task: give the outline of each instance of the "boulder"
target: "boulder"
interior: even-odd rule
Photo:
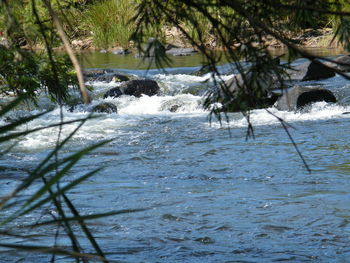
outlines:
[[[113,81],[120,82],[129,80],[130,78],[126,75],[116,72],[114,72],[110,70],[98,69],[95,69],[91,70],[84,70],[83,73],[85,80],[86,81],[94,81],[109,82]]]
[[[288,111],[294,111],[302,108],[308,105],[313,103],[322,101],[335,103],[337,100],[333,93],[326,89],[318,87],[310,87],[294,86],[284,92],[282,96],[277,100],[276,108],[279,110]]]
[[[86,78],[95,78],[106,73],[107,72],[103,69],[84,69],[83,72],[83,76]]]
[[[290,79],[296,81],[304,81],[317,80],[324,79],[332,77],[336,76],[335,75],[334,71],[328,68],[327,66],[333,66],[328,63],[324,63],[325,65],[319,63],[314,61],[310,62],[311,61],[307,61],[299,65],[294,66],[286,72],[290,75]]]
[[[142,95],[143,94],[149,96],[153,96],[158,94],[160,89],[156,81],[148,79],[141,79],[139,80],[130,80],[125,82],[120,86],[116,88],[114,88],[108,91],[104,94],[104,98],[110,97],[114,97],[114,98],[118,97],[122,95],[128,95],[137,97],[141,97]]]
[[[124,83],[120,86],[121,91],[126,95],[128,95],[137,97],[141,97],[142,94],[146,95],[151,96],[157,95],[159,93],[160,89],[156,81],[148,79],[144,79],[142,80],[131,80]]]
[[[343,72],[350,72],[350,55],[343,55],[338,57],[335,59],[335,63],[336,62],[341,64],[337,64],[336,67],[339,70]]]
[[[168,101],[164,101],[161,105],[160,110],[162,111],[177,112],[180,108],[184,106],[185,104],[184,100],[180,100],[176,98],[173,99]]]
[[[178,111],[180,107],[180,105],[174,105],[170,107],[169,111],[174,113]]]
[[[96,78],[95,77],[95,81],[107,82],[116,81],[114,82],[119,82],[128,81],[129,79],[129,77],[125,75],[116,73],[108,73],[110,74],[105,74],[101,75]]]
[[[217,102],[221,103],[223,106],[223,110],[230,112],[234,112],[250,110],[254,109],[270,107],[277,101],[278,97],[279,96],[269,91],[271,90],[280,88],[279,82],[273,77],[269,78],[261,79],[260,81],[256,82],[252,80],[253,74],[249,73],[245,75],[246,81],[250,82],[251,89],[248,89],[241,74],[237,74],[232,78],[228,80],[222,85],[215,87],[210,94],[204,104],[207,105]]]
[[[329,78],[335,76],[335,72],[331,69],[328,68],[328,67],[317,61],[312,61],[308,67],[305,75],[302,79],[302,81],[317,80]]]
[[[120,89],[119,87],[114,87],[116,88],[113,88],[109,90],[105,93],[103,97],[105,98],[110,97],[116,98],[122,96],[123,94],[123,93]]]
[[[71,94],[73,95],[69,96],[65,102],[65,106],[67,107],[69,112],[74,112],[74,111],[78,106],[83,104],[83,100],[80,94],[79,95],[75,94]]]
[[[167,49],[166,54],[176,56],[187,56],[192,55],[198,52],[195,49],[191,48],[172,48],[168,50]]]
[[[118,111],[117,106],[111,103],[107,102],[104,102],[97,105],[96,105],[89,110],[90,112],[99,113],[117,113]]]

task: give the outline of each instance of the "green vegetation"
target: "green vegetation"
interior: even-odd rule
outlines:
[[[178,28],[191,44],[201,51],[207,59],[207,65],[216,72],[216,64],[219,59],[214,52],[207,49],[208,39],[212,38],[225,48],[225,54],[227,60],[234,63],[245,82],[245,89],[238,95],[223,85],[223,93],[216,100],[235,104],[249,120],[249,101],[260,100],[266,92],[266,87],[261,84],[261,80],[275,80],[282,85],[288,65],[281,65],[269,54],[266,36],[271,36],[285,44],[289,49],[290,62],[296,55],[314,60],[318,58],[297,47],[289,37],[289,33],[307,27],[317,28],[326,25],[330,22],[334,23],[337,37],[345,48],[349,48],[350,25],[349,20],[349,13],[338,13],[349,9],[347,1],[324,0],[308,1],[281,1],[205,0],[140,0],[136,2],[123,0],[89,1],[78,0],[56,1],[43,0],[39,2],[34,0],[21,1],[3,0],[0,4],[1,29],[4,31],[9,42],[9,47],[0,46],[0,92],[6,95],[13,94],[17,96],[0,110],[0,118],[12,110],[20,103],[28,99],[34,100],[39,92],[44,91],[60,106],[69,98],[69,89],[77,84],[77,78],[71,74],[71,67],[74,62],[70,53],[71,63],[53,53],[53,48],[64,42],[65,32],[71,38],[88,37],[91,29],[96,46],[107,47],[118,45],[127,46],[130,36],[138,47],[150,36],[163,39],[165,26]],[[56,243],[56,236],[53,246],[46,246],[11,243],[0,243],[4,247],[53,254],[62,254],[71,256],[78,262],[91,256],[100,261],[107,261],[104,254],[86,224],[84,220],[134,211],[124,210],[86,216],[81,215],[68,196],[70,190],[100,170],[90,171],[64,186],[60,186],[61,179],[68,175],[75,164],[87,154],[109,141],[103,141],[80,150],[68,156],[60,157],[60,151],[88,118],[67,122],[62,121],[53,125],[32,130],[16,130],[22,125],[46,113],[43,113],[0,126],[0,142],[1,148],[0,157],[10,151],[17,141],[27,134],[50,127],[62,127],[66,124],[74,122],[78,124],[75,130],[64,139],[58,131],[56,146],[43,161],[30,171],[21,184],[9,194],[0,198],[0,210],[2,215],[0,236],[19,236],[27,242],[29,236],[21,235],[15,227],[16,220],[46,206],[55,208],[58,215],[52,215],[52,220],[24,226],[29,229],[53,224],[57,226],[57,234],[63,229],[71,244],[65,250]],[[93,255],[85,255],[72,224],[78,225],[94,251]],[[42,53],[20,49],[25,45],[34,46],[38,44],[44,47]],[[238,63],[242,56],[252,65],[248,70]],[[25,195],[24,192],[39,182],[43,183],[30,195]],[[55,21],[56,14],[62,22],[64,32]],[[78,24],[81,19],[70,19],[72,15],[84,18],[82,24]],[[220,118],[220,114],[215,108],[211,111]],[[252,125],[248,126],[248,135],[252,133]],[[326,23],[320,23],[321,19],[327,18]],[[70,47],[64,44],[68,54]]]
[[[289,67],[276,62],[269,52],[269,42],[268,37],[272,37],[285,45],[289,50],[289,62],[293,60],[296,56],[308,58],[320,62],[317,57],[310,54],[297,45],[291,36],[300,29],[307,27],[316,29],[327,24],[332,19],[339,19],[343,22],[338,24],[335,36],[346,49],[348,47],[350,27],[346,22],[350,14],[341,11],[349,5],[342,1],[287,1],[283,0],[277,1],[248,1],[234,0],[230,1],[194,0],[167,1],[155,0],[144,0],[139,2],[138,15],[135,19],[139,23],[133,39],[140,44],[147,28],[158,25],[163,22],[169,26],[178,28],[186,37],[188,41],[205,55],[207,66],[215,71],[218,58],[215,52],[208,50],[206,44],[206,35],[210,32],[224,49],[224,55],[227,61],[233,62],[235,67],[241,75],[246,87],[238,93],[226,86],[221,87],[222,92],[210,94],[214,101],[225,102],[222,109],[229,109],[232,104],[245,114],[249,114],[250,106],[255,102],[263,99],[268,92],[267,87],[272,86],[264,84],[264,79],[282,88],[287,75],[286,69]],[[240,62],[243,57],[250,65],[249,69],[244,68]],[[211,108],[212,102],[208,106],[217,116],[218,110]],[[324,23],[320,22],[322,18],[328,18]]]
[[[79,261],[79,258],[84,258],[89,256],[105,262],[104,255],[93,236],[90,232],[85,223],[85,219],[90,218],[96,218],[107,215],[94,215],[82,216],[68,197],[67,192],[80,183],[98,172],[100,169],[89,172],[63,187],[60,186],[60,181],[63,177],[68,175],[73,166],[86,154],[90,152],[99,146],[108,142],[106,141],[88,147],[63,158],[59,158],[59,152],[63,147],[89,117],[84,119],[67,122],[62,121],[56,124],[31,130],[13,132],[15,128],[39,117],[46,113],[42,113],[37,115],[22,119],[0,127],[0,144],[4,146],[9,140],[13,141],[36,131],[52,127],[62,127],[66,124],[75,122],[78,123],[77,128],[66,138],[60,140],[58,135],[57,145],[47,157],[23,179],[22,183],[9,194],[5,196],[1,196],[0,203],[0,210],[3,215],[7,214],[8,216],[1,216],[0,227],[0,236],[7,237],[15,236],[28,242],[31,241],[30,234],[23,235],[16,232],[16,229],[12,229],[17,219],[32,213],[36,210],[40,210],[44,207],[53,205],[57,211],[57,215],[52,215],[53,220],[44,222],[27,225],[23,227],[33,230],[37,227],[43,228],[47,225],[57,225],[57,232],[62,228],[71,241],[73,250],[72,251],[56,247],[57,243],[51,247],[47,247],[23,244],[9,243],[0,242],[0,246],[13,249],[22,250],[29,250],[33,252],[39,252],[53,254],[52,260],[54,260],[56,254],[66,255],[74,257]],[[77,222],[95,250],[97,255],[84,255],[82,248],[79,243],[79,239],[73,230],[73,224]],[[0,112],[0,117],[2,117],[8,112],[16,107],[25,98],[24,94],[12,102],[6,105]],[[38,181],[42,181],[42,186],[37,189],[33,195],[26,196],[25,191],[37,187]],[[12,145],[0,152],[0,156],[7,153],[14,145]],[[116,214],[121,212],[115,212],[108,215]],[[24,225],[21,221],[20,225]]]
[[[47,112],[2,123],[0,127],[0,158],[8,153],[26,135],[45,129],[58,127],[56,145],[48,155],[32,169],[28,169],[26,176],[22,178],[20,185],[0,195],[0,232],[1,240],[0,247],[22,251],[45,253],[51,255],[51,262],[55,261],[57,255],[63,255],[71,257],[77,262],[86,262],[88,258],[99,261],[108,262],[103,252],[87,225],[85,221],[97,218],[124,213],[135,212],[130,210],[115,211],[99,214],[82,215],[68,196],[70,190],[97,173],[102,169],[98,167],[93,171],[89,171],[67,184],[61,185],[62,179],[70,174],[75,164],[96,148],[110,141],[102,141],[77,151],[69,155],[60,156],[61,151],[80,128],[91,116],[85,118],[69,121],[64,121],[61,106],[61,119],[57,123],[41,127],[30,129],[26,128],[27,123],[48,113]],[[63,40],[65,36],[61,29],[61,24],[55,22],[56,14],[48,0],[43,1],[43,6],[37,7],[35,0],[23,2],[23,7],[20,2],[1,1],[0,6],[8,42],[6,46],[0,45],[0,92],[7,102],[0,108],[0,118],[2,119],[19,105],[29,100],[34,101],[41,92],[46,92],[50,98],[60,106],[69,98],[69,90],[77,85],[77,76],[72,73],[72,62],[65,56],[59,56],[52,50],[60,38]],[[45,47],[41,52],[19,48],[24,42],[29,43],[29,34],[27,20],[18,16],[18,8],[31,6],[34,24],[31,28]],[[50,247],[36,244],[30,233],[38,228],[43,229],[53,225],[57,228],[52,237],[53,243]],[[53,209],[58,213],[51,213],[52,220],[40,221],[26,224],[25,216],[34,216],[37,210],[39,214],[46,209]],[[77,123],[76,129],[63,139],[61,133],[65,125]],[[72,244],[67,248],[58,243],[58,236],[65,236]],[[81,244],[82,239],[88,240],[90,247],[84,248]],[[5,172],[7,167],[0,167]],[[93,253],[86,254],[87,249]],[[43,20],[46,16],[51,19]],[[69,58],[75,57],[70,54]],[[27,229],[24,234],[23,228]]]
[[[92,39],[94,48],[109,48],[119,46],[126,48],[130,46],[130,37],[138,26],[141,11],[143,15],[142,20],[146,21],[150,17],[157,18],[157,22],[147,27],[147,38],[157,35],[165,40],[166,30],[174,26],[179,25],[193,38],[211,47],[226,47],[217,33],[213,24],[212,17],[221,25],[225,24],[234,27],[240,24],[244,27],[247,25],[230,3],[213,1],[203,1],[203,7],[202,11],[195,7],[197,1],[190,3],[171,1],[164,1],[161,5],[166,8],[172,8],[169,14],[148,8],[140,9],[140,4],[146,2],[138,0],[104,0],[100,1],[92,0],[80,0],[58,1],[50,1],[61,20],[66,33],[71,40],[78,39]],[[339,30],[339,25],[347,23],[348,18],[329,12],[347,12],[350,8],[348,1],[340,0],[317,1],[317,9],[313,1],[303,1],[299,0],[287,1],[264,1],[259,3],[252,1],[244,3],[244,8],[258,17],[264,17],[264,22],[289,33],[295,33],[306,28],[320,29],[324,27],[332,27],[335,31]],[[38,28],[37,20],[33,13],[34,6],[31,1],[23,1],[15,0],[10,2],[14,17],[22,26],[21,32],[17,32],[15,37],[19,45],[36,46],[43,46],[44,42]],[[46,9],[42,2],[35,2],[35,8],[43,23],[48,29],[53,27]],[[0,12],[0,30],[6,32],[6,19],[4,12]],[[222,27],[221,31],[224,38],[228,39],[232,30]],[[60,42],[55,34],[50,35],[53,46],[59,46]],[[157,4],[150,1],[148,5],[157,8]],[[238,39],[232,39],[232,42],[237,43]],[[136,15],[138,19],[133,19]]]
[[[0,78],[0,83],[1,87],[0,92],[3,95],[14,95],[18,96],[26,94],[27,99],[30,99],[35,102],[37,94],[41,92],[47,92],[53,101],[64,101],[68,99],[69,88],[77,88],[77,79],[75,74],[72,74],[72,65],[68,57],[55,54],[53,58],[55,62],[54,67],[57,74],[53,74],[52,66],[46,54],[40,52],[34,53],[14,48],[5,48],[4,46],[0,46],[0,56],[1,62],[0,69],[1,73]]]
[[[136,4],[134,1],[126,0],[105,0],[90,6],[84,14],[85,19],[85,23],[83,22],[92,33],[92,37],[95,45],[98,47],[104,48],[116,46],[128,47],[131,34],[135,31],[135,24],[129,22],[136,14]]]
[[[10,21],[4,6],[0,6],[0,30],[8,35],[10,34],[14,41],[15,39],[18,46],[37,47],[43,47],[45,43],[44,37],[39,27],[38,18],[40,18],[40,22],[47,32],[47,37],[50,41],[50,45],[54,47],[59,46],[61,43],[57,35],[52,33],[53,25],[47,9],[42,1],[37,1],[34,3],[31,1],[26,1],[14,0],[10,2],[9,8],[14,20]],[[51,1],[52,6],[58,11],[57,13],[61,20],[67,34],[71,39],[86,36],[87,32],[81,26],[80,19],[75,19],[78,17],[82,17],[82,13],[87,4],[86,1],[80,0],[75,0],[73,1]],[[11,23],[17,23],[21,25],[21,27],[19,27]]]

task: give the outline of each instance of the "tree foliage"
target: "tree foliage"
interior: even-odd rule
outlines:
[[[7,37],[5,45],[1,45],[0,55],[5,59],[2,62],[2,71],[0,77],[0,92],[7,93],[11,91],[16,95],[20,94],[24,92],[31,94],[30,98],[34,98],[39,91],[45,89],[54,100],[61,104],[68,98],[70,88],[79,86],[84,102],[88,103],[90,100],[83,81],[81,70],[76,58],[69,45],[69,39],[61,21],[68,18],[63,12],[69,5],[62,6],[59,1],[52,1],[53,3],[47,0],[40,2],[34,1],[12,1],[2,0],[0,7],[4,29]],[[31,49],[31,45],[27,46],[28,50],[23,50],[22,46],[30,42],[34,39],[39,38],[43,46],[43,52]],[[68,60],[54,51],[58,41],[62,41],[70,60]],[[18,14],[30,11],[30,15],[24,17]],[[77,74],[71,74],[71,69],[73,65]],[[59,12],[64,17],[59,19]]]
[[[320,21],[334,21],[336,26],[335,41],[339,41],[345,48],[349,48],[349,39],[350,27],[347,21],[350,15],[346,10],[349,5],[348,1],[324,0],[307,1],[293,0],[268,0],[264,1],[230,0],[181,0],[177,1],[169,0],[165,1],[159,0],[144,0],[139,3],[138,12],[134,19],[137,24],[137,29],[132,38],[138,43],[142,43],[147,28],[166,23],[179,29],[187,37],[188,41],[205,55],[207,64],[217,74],[216,65],[220,58],[206,46],[206,37],[207,32],[215,36],[224,50],[224,55],[227,61],[232,62],[232,71],[237,71],[241,74],[245,87],[239,94],[230,90],[224,86],[219,94],[209,94],[225,104],[235,104],[239,110],[245,113],[249,112],[249,101],[261,101],[268,91],[269,85],[261,84],[266,80],[272,80],[282,88],[290,64],[275,63],[275,58],[269,53],[269,38],[274,38],[286,46],[289,50],[289,63],[297,56],[306,58],[321,63],[316,56],[309,53],[295,43],[291,36],[297,31],[306,27],[317,28],[326,24]],[[242,67],[242,58],[249,63],[250,67]],[[213,113],[218,113],[217,109],[213,107]],[[205,27],[201,26],[205,20]],[[229,109],[224,105],[223,109]],[[186,26],[188,23],[191,27]]]
[[[21,96],[19,95],[27,94],[26,98],[35,101],[39,93],[46,92],[54,102],[62,102],[68,99],[69,95],[68,93],[69,89],[77,87],[77,81],[76,76],[72,70],[72,64],[67,56],[54,54],[53,58],[55,62],[56,75],[54,72],[46,54],[39,52],[34,53],[15,48],[7,48],[3,46],[0,46],[0,73],[0,93],[3,95]]]
[[[8,153],[23,136],[45,129],[58,127],[56,146],[44,159],[31,169],[19,185],[9,194],[0,196],[0,235],[2,239],[0,246],[11,249],[51,254],[51,263],[55,261],[57,255],[71,256],[77,262],[85,262],[89,259],[96,261],[108,262],[102,250],[84,220],[86,220],[123,213],[134,212],[130,210],[124,210],[92,215],[81,215],[66,193],[98,172],[100,168],[85,174],[62,187],[60,181],[69,174],[76,163],[87,154],[108,141],[103,141],[80,150],[64,157],[59,156],[60,151],[81,127],[91,116],[81,119],[63,122],[63,114],[61,109],[61,118],[57,123],[32,129],[23,129],[23,125],[44,115],[46,112],[12,121],[8,123],[0,123],[0,158]],[[13,1],[1,0],[0,8],[4,24],[7,42],[0,46],[0,89],[1,95],[15,95],[11,99],[7,98],[8,102],[0,107],[0,118],[4,118],[8,113],[21,103],[28,99],[35,100],[38,94],[43,91],[47,91],[48,95],[60,105],[69,97],[69,89],[77,85],[80,76],[71,73],[73,64],[78,74],[80,68],[76,65],[76,61],[68,42],[61,21],[58,17],[57,9],[48,0],[41,1],[39,7],[37,1]],[[43,225],[55,225],[57,229],[53,237],[53,246],[34,245],[30,234],[23,234],[23,228],[20,232],[15,226],[21,225],[31,231],[38,227],[43,228]],[[31,214],[37,210],[42,211],[45,206],[55,209],[58,213],[51,213],[52,220],[25,226],[23,220],[16,221]],[[42,41],[44,49],[39,51],[30,49],[27,50],[20,48],[31,39],[26,26],[30,19],[35,22],[31,27]],[[81,243],[81,238],[72,225],[78,225],[85,238],[90,244],[93,254],[86,253]],[[59,39],[63,42],[70,59],[57,54],[53,49]],[[61,138],[61,132],[64,125],[77,123],[76,129],[65,138]],[[31,17],[25,18],[18,16],[19,8],[29,7],[31,8]],[[70,242],[70,248],[59,246],[58,239],[59,235],[64,235]],[[9,242],[5,242],[5,237],[12,237]],[[18,239],[23,244],[17,244]],[[28,189],[32,194],[27,194]]]

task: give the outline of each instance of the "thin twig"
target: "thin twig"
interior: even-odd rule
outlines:
[[[44,0],[44,2],[53,20],[53,22],[57,30],[57,32],[62,41],[67,52],[71,60],[76,71],[77,76],[79,84],[80,91],[84,102],[85,104],[89,104],[91,101],[91,99],[87,90],[85,86],[82,70],[82,69],[78,60],[71,46],[67,36],[55,11],[52,8],[51,4],[49,0]]]
[[[266,110],[266,111],[277,119],[281,124],[283,128],[287,134],[294,147],[303,163],[308,172],[311,174],[311,170],[304,157],[298,147],[289,131],[288,127],[290,127],[294,128],[294,127],[285,122],[283,119],[277,116],[271,112],[267,109]]]

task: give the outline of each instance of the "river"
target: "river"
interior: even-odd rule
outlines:
[[[88,171],[100,166],[105,167],[102,171],[68,193],[83,215],[113,210],[146,208],[143,212],[130,213],[91,221],[89,225],[108,258],[122,262],[308,262],[348,262],[350,254],[350,145],[350,115],[342,113],[350,111],[348,84],[341,76],[307,84],[319,84],[333,91],[340,101],[336,104],[316,103],[305,113],[286,112],[270,109],[276,115],[282,118],[295,128],[290,131],[312,172],[308,173],[286,133],[276,118],[264,110],[255,110],[250,114],[255,130],[255,139],[246,140],[247,122],[240,113],[229,114],[230,123],[219,124],[214,118],[210,124],[207,113],[201,106],[204,97],[188,93],[188,89],[209,86],[213,83],[209,74],[200,77],[189,74],[200,66],[201,56],[174,58],[174,65],[165,72],[154,69],[147,71],[146,66],[132,56],[120,57],[110,54],[95,53],[86,56],[83,63],[86,68],[113,68],[125,73],[156,80],[161,87],[162,95],[153,97],[102,99],[101,94],[117,83],[91,82],[94,89],[93,105],[105,100],[117,105],[119,114],[104,114],[99,118],[88,121],[80,130],[61,154],[63,156],[75,150],[104,139],[114,139],[110,143],[94,151],[77,164],[69,177],[64,178],[63,183],[69,182]],[[46,129],[26,137],[7,155],[0,158],[0,166],[7,167],[0,178],[0,191],[4,193],[16,186],[27,170],[33,169],[55,145],[57,138],[57,129]],[[14,258],[27,262],[47,262],[47,258],[41,255],[21,254],[15,256],[4,251],[0,262],[13,262]],[[29,128],[38,127],[59,121],[60,109],[55,110],[28,124]],[[52,246],[54,229],[38,230],[36,240]],[[87,115],[83,107],[73,112],[63,107],[65,120],[80,118]],[[77,125],[65,125],[62,137],[67,136]],[[36,222],[38,214],[26,217],[25,223]],[[174,104],[180,105],[176,113],[170,112],[168,107]],[[67,238],[61,237],[59,244],[67,244]],[[56,262],[70,262],[67,258],[61,257]],[[43,213],[43,218],[52,219],[49,215]],[[231,75],[227,74],[222,77],[227,80]]]

